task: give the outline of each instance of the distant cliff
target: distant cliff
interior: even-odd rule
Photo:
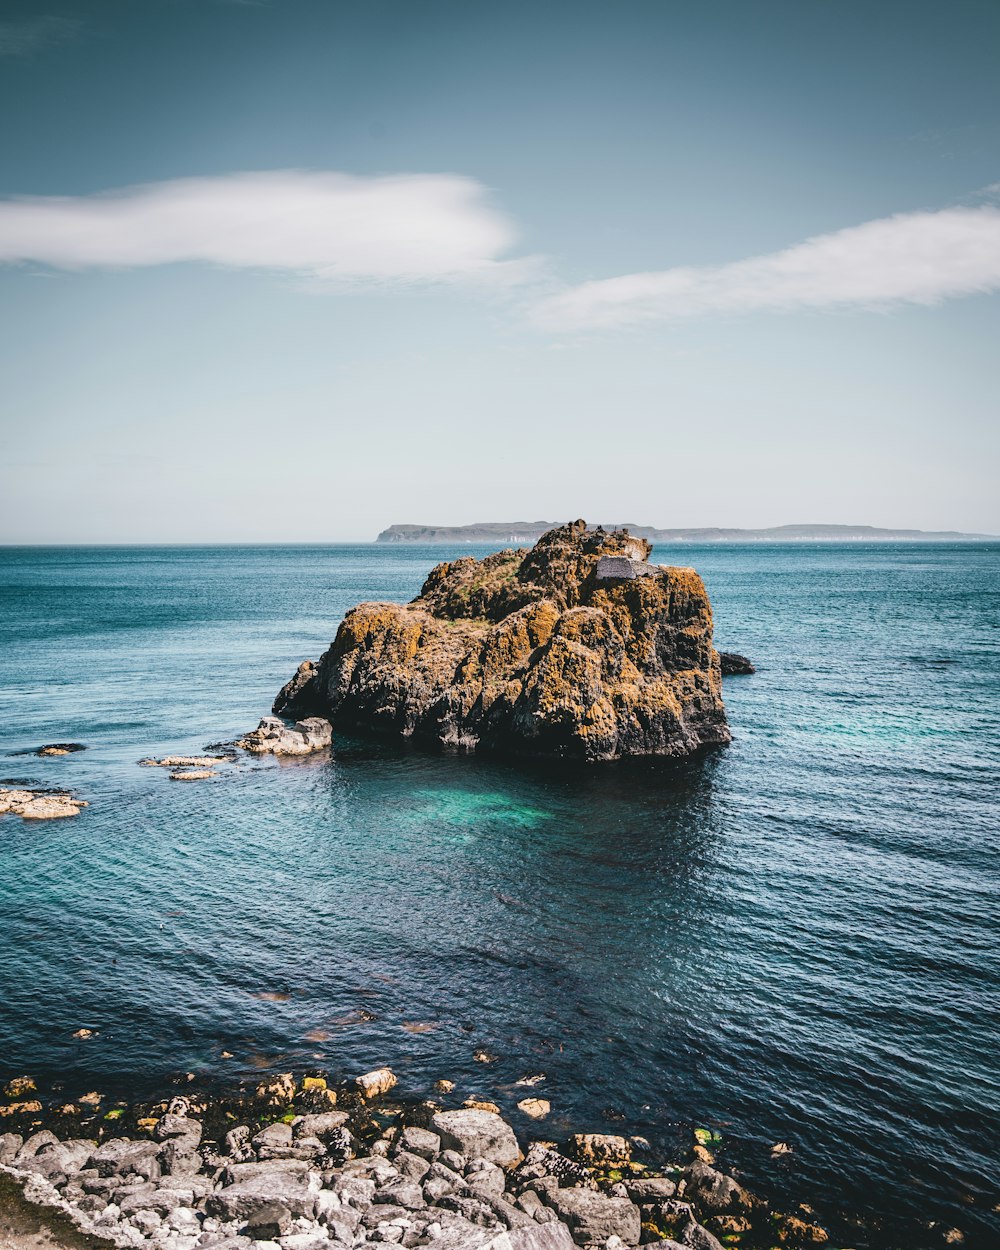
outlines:
[[[662,529],[625,523],[604,523],[603,528],[608,531],[626,529],[633,535],[643,537],[654,543],[688,542],[693,543],[729,542],[887,541],[989,541],[998,538],[993,535],[947,531],[926,531],[911,529],[890,529],[860,525],[834,525],[812,524],[787,525],[762,529],[713,528],[690,528]],[[494,543],[520,545],[532,543],[559,523],[542,521],[528,521],[479,523],[461,526],[436,526],[405,524],[391,525],[379,534],[376,541],[380,543],[422,543],[435,544]]]
[[[722,701],[720,657],[712,645],[712,615],[704,585],[693,569],[649,565],[650,542],[621,532],[592,531],[581,520],[546,532],[530,552],[505,550],[478,560],[468,557],[436,566],[411,604],[363,603],[348,612],[331,646],[317,664],[306,661],[275,699],[274,713],[288,717],[324,716],[340,729],[369,731],[463,751],[488,751],[529,756],[558,756],[590,761],[642,755],[679,756],[731,740]]]

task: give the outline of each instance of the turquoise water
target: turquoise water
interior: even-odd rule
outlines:
[[[768,1192],[811,1202],[826,1220],[854,1211],[870,1222],[839,1237],[849,1246],[941,1244],[927,1221],[963,1228],[972,1244],[998,1244],[1000,1105],[1000,922],[997,914],[1000,733],[1000,546],[846,546],[662,548],[653,558],[697,566],[714,600],[717,644],[752,655],[759,673],[725,682],[734,744],[698,760],[578,769],[439,757],[343,738],[331,759],[246,761],[216,781],[183,785],[135,764],[143,755],[195,751],[253,726],[300,659],[322,652],[344,611],[362,598],[409,599],[445,549],[378,547],[0,549],[0,778],[74,787],[91,805],[75,820],[36,824],[0,818],[0,1076],[27,1071],[64,1082],[67,1097],[93,1087],[130,1094],[160,1090],[178,1071],[224,1082],[273,1066],[326,1066],[345,1076],[387,1061],[408,1091],[422,1096],[443,1075],[515,1113],[519,1077],[544,1072],[552,1135],[575,1128],[640,1132],[666,1149],[704,1122],[722,1127],[725,1161]],[[16,752],[63,739],[87,743],[86,753],[46,760]],[[778,1165],[769,1156],[777,1140],[794,1147]],[[90,1043],[70,1037],[82,1025],[99,1031]],[[480,1047],[499,1057],[487,1067],[472,1059]]]

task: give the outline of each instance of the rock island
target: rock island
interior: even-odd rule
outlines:
[[[470,557],[440,564],[431,571],[418,597],[408,604],[362,603],[347,613],[331,646],[316,664],[306,660],[276,698],[274,714],[290,718],[320,716],[342,729],[378,733],[450,749],[596,761],[635,756],[682,756],[731,740],[722,699],[720,659],[714,648],[711,607],[701,578],[691,569],[649,564],[652,544],[625,531],[589,530],[581,520],[547,531],[530,550],[504,550],[480,560]]]

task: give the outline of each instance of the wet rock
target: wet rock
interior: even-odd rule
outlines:
[[[83,751],[87,748],[83,744],[68,742],[70,743],[56,743],[44,745],[38,748],[35,753],[38,757],[46,757],[63,756]]]
[[[295,1080],[292,1073],[280,1073],[269,1077],[257,1085],[256,1092],[258,1098],[267,1102],[272,1105],[287,1105],[293,1101],[296,1090]]]
[[[725,652],[719,652],[719,656],[722,676],[747,675],[755,673],[755,668],[751,661],[746,657],[737,653]]]
[[[312,753],[330,747],[332,740],[332,727],[330,722],[320,717],[312,717],[296,722],[293,728],[278,716],[262,717],[257,729],[237,741],[236,745],[253,754],[273,754],[279,756],[298,756]]]
[[[500,1109],[499,1105],[491,1101],[481,1099],[475,1096],[471,1096],[463,1101],[462,1108],[487,1112],[499,1116],[500,1114]]]
[[[623,1185],[628,1197],[633,1201],[640,1204],[660,1201],[673,1198],[677,1191],[677,1182],[669,1177],[653,1177],[626,1181]]]
[[[394,1073],[387,1067],[383,1067],[356,1077],[354,1083],[364,1098],[371,1099],[387,1092],[397,1084],[397,1079]]]
[[[190,781],[213,778],[219,776],[218,772],[212,769],[188,769],[186,770],[174,771],[169,774],[169,780],[174,781]]]
[[[592,1165],[615,1167],[626,1165],[631,1162],[631,1143],[622,1136],[602,1134],[576,1134],[570,1140],[571,1151],[580,1162]]]
[[[542,1119],[548,1116],[551,1110],[551,1105],[548,1100],[537,1098],[528,1098],[520,1101],[517,1105],[519,1110],[530,1118],[535,1119]]]
[[[701,1161],[695,1161],[685,1174],[687,1183],[685,1197],[698,1205],[702,1210],[717,1214],[729,1211],[749,1209],[752,1204],[751,1196],[732,1178]]]
[[[520,1162],[522,1155],[513,1129],[498,1116],[488,1112],[466,1109],[453,1111],[439,1112],[432,1117],[430,1128],[440,1136],[443,1146],[457,1151],[469,1158],[483,1158],[504,1168],[513,1168]]]
[[[4,1092],[9,1099],[22,1099],[36,1091],[37,1087],[33,1078],[29,1076],[21,1076],[10,1079],[4,1086]]]
[[[628,1199],[610,1197],[590,1189],[574,1188],[560,1188],[549,1194],[548,1204],[569,1227],[577,1245],[585,1246],[605,1243],[609,1237],[616,1236],[629,1245],[638,1245],[641,1233],[641,1215],[638,1207]]]

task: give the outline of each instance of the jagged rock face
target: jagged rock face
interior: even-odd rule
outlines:
[[[347,614],[332,645],[317,666],[302,667],[274,702],[275,714],[322,714],[342,728],[380,732],[461,749],[596,760],[641,755],[682,755],[731,740],[722,703],[719,658],[712,646],[712,613],[702,581],[693,570],[649,565],[650,543],[623,532],[588,532],[583,520],[547,532],[530,551],[503,551],[479,560],[465,558],[436,566],[411,604],[363,603]]]

